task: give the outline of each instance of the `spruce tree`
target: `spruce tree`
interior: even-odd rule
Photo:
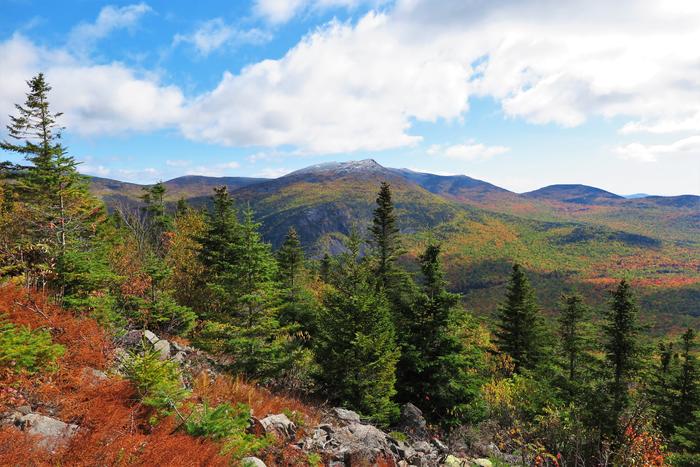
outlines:
[[[507,290],[505,302],[499,307],[498,314],[499,323],[496,333],[496,341],[500,350],[512,358],[516,372],[524,369],[533,370],[542,357],[544,343],[541,319],[534,292],[527,278],[520,265],[516,263],[513,267]]]
[[[673,408],[673,421],[675,426],[685,426],[691,422],[693,412],[700,409],[700,373],[697,362],[697,358],[694,354],[696,333],[693,329],[689,328],[681,337],[680,366],[674,384],[674,388],[677,394]]]
[[[31,244],[43,246],[33,252],[42,254],[32,255],[32,264],[28,266],[27,285],[55,285],[60,296],[64,295],[61,280],[62,271],[70,268],[66,254],[69,250],[86,251],[85,240],[93,234],[95,224],[104,220],[104,211],[101,204],[89,194],[86,179],[76,171],[78,164],[59,142],[63,128],[58,125],[58,118],[63,114],[51,112],[48,96],[51,88],[41,73],[27,82],[29,88],[24,105],[15,105],[18,115],[10,117],[10,123],[7,127],[10,140],[0,141],[0,148],[23,155],[30,165],[26,167],[15,167],[17,183],[12,187],[20,196],[29,217]]]
[[[390,185],[382,181],[376,202],[378,207],[374,210],[372,225],[370,227],[370,235],[369,242],[371,247],[376,261],[375,272],[377,276],[379,285],[386,288],[389,284],[392,273],[395,272],[394,267],[395,262],[402,252],[402,246],[396,216],[394,209]]]
[[[576,379],[578,366],[584,350],[585,340],[583,332],[583,321],[587,315],[587,311],[582,298],[579,294],[574,293],[569,295],[563,295],[561,301],[561,310],[559,320],[559,331],[562,351],[564,356],[569,383],[573,383]]]
[[[458,333],[458,322],[460,318],[460,296],[446,291],[446,283],[439,257],[440,249],[438,245],[430,244],[419,258],[423,279],[420,296],[401,321],[402,351],[397,371],[399,396],[400,400],[417,404],[430,420],[447,426],[460,424],[468,420],[475,421],[481,414],[479,402],[480,380],[474,373],[474,365]]]
[[[303,272],[304,264],[304,253],[299,238],[295,229],[290,227],[283,243],[277,254],[277,261],[280,281],[285,289],[289,290],[293,295],[299,283],[300,276]]]
[[[165,200],[166,188],[162,182],[155,183],[155,185],[143,188],[144,192],[141,198],[144,203],[144,210],[147,215],[147,224],[149,240],[155,254],[160,257],[164,256],[166,252],[166,234],[172,230],[173,226],[173,221],[166,211]]]
[[[623,279],[611,295],[610,310],[605,313],[606,322],[603,327],[605,337],[604,348],[608,367],[611,373],[607,388],[610,399],[606,414],[602,420],[604,433],[610,435],[619,435],[618,428],[618,423],[623,412],[627,408],[629,401],[629,388],[634,372],[638,368],[639,336],[640,328],[637,321],[638,310],[633,297],[630,285]]]
[[[342,269],[334,286],[327,289],[323,296],[323,308],[320,314],[316,353],[317,361],[321,369],[318,379],[320,384],[333,401],[354,409],[380,423],[387,423],[397,415],[398,409],[392,399],[395,393],[396,365],[399,355],[395,338],[395,332],[387,300],[383,292],[376,288],[373,274],[365,265],[358,262],[359,242],[351,240],[350,252],[344,254],[340,262]]]

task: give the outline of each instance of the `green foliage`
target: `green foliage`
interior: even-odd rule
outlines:
[[[133,383],[142,404],[155,410],[158,415],[165,415],[177,408],[189,393],[183,386],[181,373],[177,362],[160,359],[160,352],[153,350],[147,350],[141,355],[132,353],[123,365],[123,372],[127,379]]]
[[[640,363],[638,359],[639,349],[639,336],[640,328],[637,321],[638,310],[633,298],[630,285],[623,279],[613,293],[609,309],[605,315],[606,321],[603,327],[605,338],[604,347],[610,378],[607,384],[607,393],[609,400],[604,406],[604,411],[601,418],[604,432],[609,436],[619,436],[618,427],[620,417],[629,404],[629,386],[636,370]]]
[[[500,350],[510,356],[514,363],[516,372],[522,369],[534,369],[543,357],[544,339],[541,317],[533,290],[520,265],[516,263],[513,267],[507,290],[505,302],[501,305],[498,312],[499,324],[496,333],[496,340]]]
[[[186,432],[192,436],[206,437],[217,440],[234,436],[240,435],[245,432],[249,425],[250,417],[250,409],[247,405],[240,403],[235,407],[227,403],[222,403],[212,409],[205,402],[188,417],[184,427]]]
[[[471,344],[462,340],[463,336],[459,334],[459,327],[466,323],[465,317],[460,312],[459,295],[448,293],[439,258],[440,246],[430,244],[419,258],[423,275],[423,285],[419,297],[397,321],[401,343],[401,355],[397,370],[399,399],[405,401],[415,401],[430,420],[446,426],[456,426],[467,421],[475,422],[483,416],[480,397],[480,388],[484,381],[472,370],[483,365],[483,354],[468,353],[466,345]],[[473,358],[481,359],[481,364]]]
[[[10,368],[16,372],[35,373],[43,369],[52,369],[56,361],[65,351],[64,347],[58,344],[54,344],[48,331],[39,329],[33,330],[27,327],[18,327],[4,319],[0,316],[0,367]]]
[[[375,287],[375,282],[370,279],[372,275],[366,266],[358,264],[358,249],[357,242],[350,245],[351,251],[342,256],[340,263],[344,267],[337,276],[336,287],[329,287],[323,295],[323,307],[319,319],[319,331],[316,348],[316,356],[321,369],[319,381],[327,394],[332,396],[335,402],[343,404],[372,417],[380,423],[387,423],[397,415],[398,410],[392,399],[395,393],[395,369],[399,354],[396,343],[394,329],[388,304],[383,292]]]
[[[375,272],[377,275],[379,285],[387,287],[389,278],[393,271],[395,262],[400,254],[403,252],[399,230],[392,200],[390,185],[382,181],[379,193],[376,200],[377,206],[374,212],[373,220],[370,229],[370,237],[369,242],[376,261]]]

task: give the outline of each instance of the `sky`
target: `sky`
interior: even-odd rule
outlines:
[[[42,71],[53,88],[49,98],[54,110],[63,112],[64,142],[84,173],[138,183],[151,183],[184,175],[276,177],[306,166],[323,162],[372,158],[383,165],[439,174],[466,174],[520,193],[555,183],[583,183],[621,194],[646,193],[663,195],[700,194],[700,2],[677,0],[531,0],[342,0],[162,1],[133,2],[0,0],[0,123],[3,129],[27,90],[25,81]],[[6,153],[1,159],[19,160]]]

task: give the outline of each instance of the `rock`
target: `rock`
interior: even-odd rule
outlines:
[[[483,458],[479,458],[475,459],[471,460],[472,465],[478,466],[481,467],[492,467],[492,463],[489,459]]]
[[[416,451],[427,454],[432,452],[434,450],[433,449],[429,443],[425,441],[419,441],[415,443],[414,442],[413,447]]]
[[[186,353],[183,351],[179,351],[172,357],[172,361],[173,360],[180,364],[184,363],[186,360]]]
[[[432,444],[437,450],[440,454],[447,454],[449,450],[449,447],[443,443],[443,442],[436,438],[433,438],[431,441]]]
[[[119,338],[119,342],[126,347],[135,347],[141,345],[143,337],[143,332],[139,330],[132,330],[129,331]]]
[[[35,413],[29,413],[15,419],[15,424],[28,433],[42,437],[38,444],[42,448],[52,451],[66,444],[70,439],[78,431],[78,426],[73,424],[68,424],[56,419]]]
[[[89,367],[83,368],[81,373],[82,379],[88,380],[94,382],[107,380],[108,378],[107,374],[99,370]]]
[[[31,406],[27,405],[25,405],[18,407],[16,410],[22,415],[26,415],[31,413],[33,411],[32,410]]]
[[[164,360],[169,359],[170,353],[170,343],[166,340],[162,339],[155,342],[153,346],[154,350],[160,353],[159,359]]]
[[[341,408],[337,407],[332,409],[334,416],[339,420],[348,424],[355,423],[361,423],[360,417],[357,413],[351,410]]]
[[[266,464],[260,459],[256,457],[246,457],[241,460],[242,465],[248,467],[266,467]]]
[[[154,345],[160,340],[157,335],[156,335],[152,332],[149,330],[144,330],[142,334],[143,338],[144,338],[153,345]]]
[[[279,435],[284,439],[290,440],[294,438],[296,433],[296,426],[285,414],[277,414],[268,416],[260,420],[260,422],[266,433],[275,433]]]
[[[328,459],[344,462],[344,465],[372,465],[380,458],[392,460],[396,460],[396,456],[392,449],[389,437],[374,426],[355,422],[343,427],[332,427],[328,425],[322,425],[316,428],[311,435],[305,438],[299,445],[306,451],[318,452]]]
[[[448,455],[443,461],[443,466],[448,467],[463,467],[467,465],[467,461],[463,459],[458,458],[453,455]]]
[[[398,425],[398,430],[408,435],[411,439],[418,440],[424,440],[428,438],[427,424],[421,410],[410,402],[402,406],[401,410],[401,414]]]

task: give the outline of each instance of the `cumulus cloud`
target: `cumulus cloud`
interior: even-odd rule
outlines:
[[[495,156],[509,151],[510,147],[500,146],[487,146],[481,143],[478,143],[473,140],[470,140],[464,144],[448,145],[431,145],[426,152],[430,155],[436,155],[443,156],[448,158],[466,161],[489,159]]]
[[[369,12],[354,22],[333,21],[311,32],[280,58],[250,64],[237,73],[225,72],[215,89],[185,100],[179,87],[164,85],[154,76],[145,76],[118,63],[97,65],[77,60],[64,50],[44,50],[18,35],[0,44],[3,72],[0,76],[0,102],[5,108],[22,98],[25,78],[44,68],[57,96],[55,108],[65,110],[70,130],[87,133],[178,128],[188,139],[230,146],[289,147],[308,153],[335,153],[403,147],[419,144],[423,138],[412,128],[415,122],[461,121],[469,109],[470,97],[490,97],[500,104],[505,117],[572,128],[594,118],[616,119],[624,133],[700,132],[700,47],[700,2],[689,1],[619,0],[545,0],[538,2],[518,2],[398,0],[390,7]],[[259,0],[255,10],[276,22],[311,9],[358,2],[337,0],[278,2]],[[210,33],[198,41],[204,53],[229,40],[225,24],[212,24]],[[475,148],[454,148],[469,158]]]
[[[105,37],[115,30],[120,29],[133,27],[141,18],[145,14],[152,10],[146,3],[140,3],[118,7],[110,5],[106,6],[101,9],[95,22],[91,23],[81,23],[72,30],[70,34],[69,44],[73,47],[82,49],[88,48],[96,41]]]
[[[203,56],[207,56],[214,51],[225,46],[235,46],[243,44],[259,44],[267,42],[272,38],[271,34],[256,28],[245,30],[240,30],[229,24],[220,18],[215,18],[201,24],[195,31],[188,35],[178,34],[174,37],[173,45],[176,46],[182,43],[187,43],[193,46],[198,53]]]
[[[636,160],[647,162],[655,161],[658,157],[662,157],[678,155],[691,155],[700,157],[700,135],[696,135],[679,140],[669,144],[652,144],[632,143],[615,148],[615,152],[621,157],[625,159]]]
[[[112,134],[128,131],[147,131],[174,126],[182,120],[185,101],[181,90],[175,86],[162,85],[155,76],[140,76],[135,71],[120,63],[92,64],[78,59],[62,49],[49,49],[37,46],[22,35],[16,34],[0,44],[0,59],[5,67],[0,77],[0,107],[9,110],[15,102],[23,102],[26,89],[25,80],[42,70],[53,88],[51,102],[54,109],[64,112],[62,123],[69,127],[71,132],[82,134]],[[0,121],[6,123],[6,116],[3,112],[0,116]]]

